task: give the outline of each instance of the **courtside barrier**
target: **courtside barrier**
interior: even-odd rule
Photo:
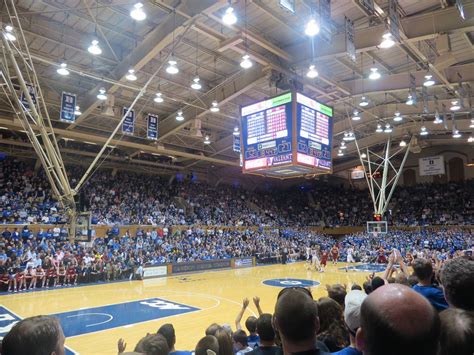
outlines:
[[[224,260],[219,260],[199,261],[183,263],[171,264],[171,273],[174,274],[180,273],[202,271],[216,269],[222,269],[231,267],[231,259],[222,259]]]
[[[167,265],[161,265],[157,266],[145,266],[144,268],[143,279],[146,279],[159,277],[166,276],[168,273],[168,269]]]
[[[239,268],[255,266],[256,264],[255,257],[242,257],[240,258],[235,258],[234,261],[234,266],[235,268]]]

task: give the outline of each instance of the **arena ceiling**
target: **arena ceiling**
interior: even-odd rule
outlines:
[[[402,37],[401,42],[388,49],[380,48],[382,36],[387,29],[388,1],[375,1],[375,14],[368,14],[359,0],[331,0],[331,45],[316,37],[314,60],[311,51],[311,42],[303,31],[311,10],[319,1],[297,0],[295,15],[281,8],[278,0],[233,0],[232,5],[238,18],[236,25],[225,25],[221,17],[229,5],[227,1],[197,0],[142,0],[148,18],[139,22],[132,19],[130,13],[136,0],[16,0],[15,4],[57,135],[62,139],[62,151],[66,161],[85,164],[89,162],[119,122],[121,108],[130,104],[153,73],[159,71],[144,95],[137,101],[136,112],[159,114],[159,137],[157,142],[147,141],[145,119],[139,115],[133,137],[117,135],[111,145],[107,165],[130,166],[155,172],[193,171],[217,176],[234,175],[240,171],[238,154],[232,151],[232,133],[239,120],[239,106],[279,94],[272,78],[276,72],[301,83],[309,96],[334,107],[334,157],[335,171],[352,167],[358,158],[354,143],[348,143],[344,156],[337,156],[344,132],[354,131],[360,147],[378,147],[386,141],[388,135],[374,133],[378,124],[393,126],[391,137],[397,142],[419,132],[423,124],[431,134],[418,140],[422,146],[467,144],[467,138],[473,133],[470,83],[474,80],[474,2],[463,1],[466,19],[462,20],[453,2],[429,0],[419,1],[398,0]],[[2,150],[18,155],[31,155],[29,145],[4,96],[0,96],[0,129]],[[433,124],[437,100],[439,108],[445,103],[448,112],[452,100],[461,97],[458,88],[460,79],[465,85],[465,107],[456,112],[456,126],[462,135],[460,139],[452,138],[451,126]],[[410,83],[409,74],[415,75],[419,91],[428,72],[436,82],[428,91],[428,114],[422,114],[422,105],[410,106],[405,104]],[[60,96],[63,91],[76,93],[82,113],[72,125],[59,121]],[[357,63],[351,62],[346,53],[344,23],[345,16],[354,22]],[[179,65],[179,73],[173,76],[165,71],[171,53]],[[103,54],[94,56],[86,50],[94,37],[99,40]],[[102,86],[115,101],[104,103],[95,97]],[[316,79],[307,79],[306,72],[311,62],[316,65],[319,75]],[[255,65],[244,70],[239,64],[246,51]],[[66,62],[71,75],[61,77],[56,71],[62,62]],[[194,91],[190,86],[196,74],[201,78],[202,88]],[[373,66],[383,75],[377,80],[367,79]],[[353,121],[350,117],[355,107],[361,112],[361,120]],[[124,76],[133,68],[138,80],[130,81]],[[153,99],[158,91],[163,94],[164,103],[155,103]],[[363,108],[358,105],[363,95],[369,99],[369,105]],[[219,103],[220,112],[209,111],[213,100]],[[393,117],[398,109],[404,120],[395,124]],[[181,109],[186,120],[179,122],[174,118]],[[196,135],[197,119],[201,122],[202,137]],[[0,8],[3,28],[8,18]],[[204,144],[203,139],[207,134],[212,144]]]

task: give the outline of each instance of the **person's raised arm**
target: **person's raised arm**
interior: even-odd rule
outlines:
[[[120,338],[118,341],[117,346],[118,350],[118,354],[120,354],[124,352],[126,348],[126,344],[127,345],[124,340],[125,339]]]
[[[400,251],[398,251],[396,259],[398,261],[400,268],[400,269],[404,275],[408,278],[410,276],[407,265],[406,264],[404,261]]]
[[[240,323],[244,313],[249,304],[249,302],[248,298],[244,298],[242,303],[242,307],[241,309],[237,315],[235,322],[236,330],[241,330],[242,328],[241,324]]]
[[[383,276],[382,278],[387,281],[391,274],[391,271],[393,267],[395,257],[396,249],[393,249],[389,257],[388,263]]]
[[[253,301],[258,312],[258,313],[260,317],[263,313],[263,312],[260,305],[260,298],[257,296],[256,295],[253,299]]]

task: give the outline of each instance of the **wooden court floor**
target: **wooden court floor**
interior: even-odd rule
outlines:
[[[362,285],[369,273],[365,272],[339,270],[346,263],[340,263],[336,266],[329,265],[324,273],[308,271],[302,262],[285,265],[275,265],[207,272],[151,279],[143,281],[131,281],[71,288],[65,288],[36,292],[5,295],[0,297],[0,302],[3,307],[22,318],[40,314],[55,314],[78,310],[85,312],[91,308],[156,298],[200,309],[192,312],[173,315],[162,318],[133,323],[109,329],[68,337],[65,344],[79,354],[117,354],[116,342],[119,338],[123,337],[128,345],[127,350],[132,351],[135,344],[148,332],[155,332],[163,323],[172,323],[176,330],[177,340],[176,349],[181,350],[192,350],[197,342],[202,337],[207,326],[214,322],[221,324],[228,323],[234,328],[234,320],[241,306],[241,302],[244,297],[260,296],[263,311],[272,313],[276,297],[281,288],[262,284],[266,279],[291,278],[317,281],[321,284],[311,288],[316,299],[326,295],[325,284],[356,282]],[[110,324],[121,318],[126,322],[135,315],[133,308],[124,308],[121,312]],[[257,314],[252,301],[244,317],[244,321],[247,316]],[[105,320],[91,323],[109,322],[111,316]],[[78,315],[67,315],[68,320]]]

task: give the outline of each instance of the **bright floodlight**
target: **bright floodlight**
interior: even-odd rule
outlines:
[[[380,78],[381,76],[382,75],[378,72],[378,68],[370,68],[371,72],[369,75],[369,79],[374,80],[376,80]]]
[[[390,133],[392,132],[392,128],[391,128],[390,124],[387,123],[385,126],[384,133]]]
[[[102,100],[102,101],[107,99],[106,91],[105,88],[101,88],[100,87],[99,92],[97,95],[97,99]]]
[[[176,118],[176,120],[180,122],[184,120],[183,112],[182,111],[178,111]]]
[[[425,80],[423,84],[425,87],[429,87],[434,85],[435,84],[435,80],[434,82],[432,75],[425,75]]]
[[[13,27],[9,25],[8,24],[5,28],[6,32],[4,35],[6,39],[13,42],[14,41],[16,41],[16,38],[13,33]]]
[[[195,90],[199,90],[203,87],[202,86],[200,83],[200,79],[197,75],[193,80],[192,85],[191,83],[191,88]]]
[[[210,111],[213,112],[219,112],[220,110],[218,106],[218,103],[215,99],[211,104],[211,106]]]
[[[456,138],[461,138],[462,136],[460,132],[458,131],[460,130],[454,129],[453,130],[452,137],[458,139]]]
[[[467,141],[469,142],[467,143],[473,143],[474,141],[474,137],[472,136],[470,136]]]
[[[80,112],[80,108],[78,105],[76,106],[75,107],[74,115],[78,116],[82,114],[81,110]]]
[[[158,103],[162,103],[164,100],[162,96],[162,93],[158,92],[157,94],[156,92],[156,97],[154,98],[154,102]]]
[[[360,153],[360,158],[364,159],[365,158],[368,156],[364,153],[362,153],[361,155]]]
[[[234,128],[233,135],[235,136],[239,136],[240,132],[239,134],[239,127],[235,126]]]
[[[377,124],[377,127],[375,131],[378,133],[382,133],[383,131],[382,126],[381,124]]]
[[[60,64],[60,68],[57,69],[57,73],[63,76],[65,76],[69,75],[70,72],[69,71],[67,68],[67,64],[63,62],[63,63]]]
[[[414,103],[413,99],[411,95],[408,95],[407,102],[406,100],[406,105],[410,105],[410,106],[414,104]]]
[[[140,3],[135,4],[133,10],[131,10],[130,15],[134,20],[138,21],[142,21],[146,19],[146,14],[143,10],[143,4],[139,2]]]
[[[222,21],[227,25],[233,25],[237,22],[237,18],[234,12],[234,9],[230,6],[229,6],[222,17]]]
[[[338,154],[336,155],[340,156],[344,156],[344,154],[342,150],[338,150]]]
[[[420,134],[421,136],[425,136],[428,135],[428,132],[425,126],[422,126],[420,130]]]
[[[126,74],[126,79],[130,81],[134,81],[138,79],[137,78],[135,74],[135,70],[133,69],[129,69],[128,72],[127,76]]]
[[[312,79],[317,77],[319,74],[315,67],[315,65],[311,65],[310,64],[309,69],[306,75],[307,77]]]
[[[451,105],[450,110],[453,111],[458,111],[461,107],[458,100],[453,100],[451,103]]]
[[[88,48],[88,52],[94,55],[99,55],[103,52],[102,51],[98,44],[99,44],[98,40],[92,40],[91,44]]]
[[[366,97],[364,96],[362,96],[360,103],[359,101],[359,106],[364,107],[368,106],[369,104],[369,103]]]
[[[383,34],[381,43],[380,43],[379,47],[384,49],[391,48],[395,43],[392,38],[392,37],[391,33],[388,32]]]
[[[345,141],[342,141],[340,146],[340,150],[344,150],[348,148],[347,147],[345,143]]]
[[[318,22],[313,18],[311,18],[308,22],[305,27],[305,34],[308,36],[313,37],[319,33],[320,31],[320,26]]]
[[[166,72],[173,75],[178,73],[179,71],[176,60],[175,61],[172,57],[168,62],[168,67],[166,68]]]
[[[356,108],[353,112],[352,119],[354,121],[359,121],[361,118],[359,111]]]
[[[399,146],[401,147],[405,147],[407,144],[403,139],[401,142],[400,140]]]
[[[402,117],[400,112],[398,111],[397,110],[394,114],[394,118],[392,119],[396,122],[399,122],[403,120],[403,117]]]
[[[209,136],[206,135],[205,137],[204,144],[210,145],[209,144],[211,143]]]
[[[241,60],[240,66],[245,69],[249,69],[253,64],[251,60],[250,61],[250,56],[247,54],[242,57],[242,62]]]

